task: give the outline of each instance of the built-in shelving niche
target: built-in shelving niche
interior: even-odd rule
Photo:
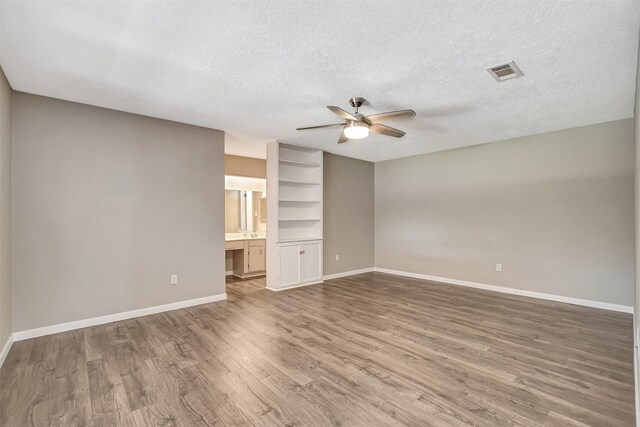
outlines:
[[[279,144],[278,153],[278,241],[314,238],[322,238],[322,151],[312,150],[281,144]]]
[[[267,288],[278,290],[314,283],[322,282],[323,271],[323,154],[321,150],[310,149],[273,142],[267,145]]]

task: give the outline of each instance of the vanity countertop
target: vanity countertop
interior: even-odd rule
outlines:
[[[262,240],[266,239],[266,236],[249,237],[239,236],[226,236],[225,238],[225,242],[229,242],[247,240]]]

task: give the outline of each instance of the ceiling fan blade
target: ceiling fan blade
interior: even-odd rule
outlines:
[[[371,115],[365,117],[364,120],[371,124],[375,124],[386,119],[398,117],[403,116],[414,116],[416,115],[415,111],[408,109],[402,110],[380,113]]]
[[[346,120],[350,120],[357,121],[356,117],[355,117],[341,108],[334,106],[327,106],[328,110],[329,109],[337,115]]]
[[[405,132],[399,130],[385,125],[379,124],[373,124],[369,126],[369,131],[380,134],[399,138],[405,135]]]
[[[313,129],[330,127],[337,126],[342,126],[345,124],[343,123],[335,123],[337,124],[333,124],[314,126],[308,127],[296,128],[296,130],[304,130]]]
[[[344,132],[341,132],[338,142],[340,144],[347,142],[349,140],[344,134]]]

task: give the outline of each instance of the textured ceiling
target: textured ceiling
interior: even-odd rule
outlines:
[[[608,0],[592,1],[513,1],[379,1],[345,2],[316,1],[200,2],[70,2],[2,1],[1,63],[13,88],[17,90],[228,131],[227,153],[264,156],[264,142],[277,140],[317,147],[336,154],[377,161],[630,117],[633,113],[640,2]],[[323,106],[336,105],[348,110],[347,98],[357,95],[370,100],[362,110],[365,114],[405,108],[415,109],[418,117],[387,122],[407,132],[403,139],[375,136],[338,146],[339,127],[298,133],[296,127],[336,122],[336,117]],[[484,68],[514,59],[526,76],[497,84]]]

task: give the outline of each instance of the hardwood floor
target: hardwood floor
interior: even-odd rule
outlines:
[[[632,426],[634,419],[632,319],[630,315],[422,281],[377,273],[369,273],[282,292],[264,290],[264,278],[228,284],[229,300],[15,343],[0,373],[0,421],[3,426],[88,425],[208,426],[213,425],[332,425],[355,426],[392,425],[433,426]]]

